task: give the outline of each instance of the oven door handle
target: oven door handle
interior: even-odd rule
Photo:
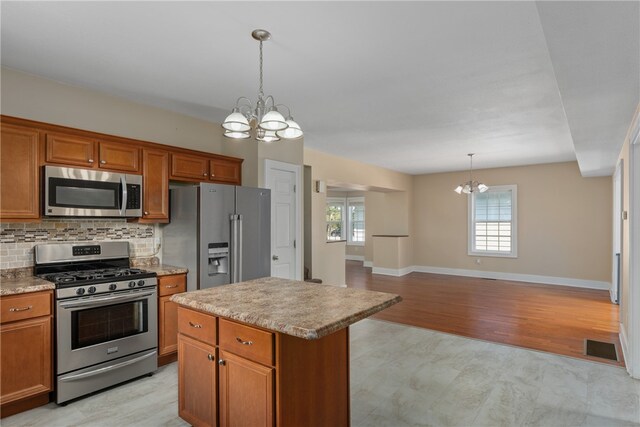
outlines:
[[[124,296],[115,296],[98,298],[93,298],[89,300],[85,300],[78,302],[74,301],[60,302],[59,306],[63,308],[72,308],[81,307],[96,306],[101,305],[105,302],[121,302],[133,300],[154,295],[156,292],[148,292],[146,293],[140,293],[128,294]]]
[[[153,356],[156,356],[157,352],[153,350],[153,352],[144,355],[124,362],[119,363],[105,367],[92,371],[60,378],[59,380],[63,382],[69,382],[81,379],[98,375],[117,369],[133,364]]]

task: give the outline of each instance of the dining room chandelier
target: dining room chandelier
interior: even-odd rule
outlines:
[[[267,30],[257,29],[251,33],[253,38],[259,42],[259,87],[258,96],[255,106],[248,97],[241,97],[237,99],[236,104],[231,113],[222,124],[225,137],[237,139],[246,139],[251,137],[252,124],[255,128],[255,139],[264,142],[273,142],[282,139],[296,139],[304,135],[297,122],[293,118],[288,107],[282,104],[276,104],[273,95],[264,96],[263,87],[263,42],[271,39],[271,35]],[[287,119],[278,111],[278,107],[283,107],[287,109]]]
[[[459,185],[453,190],[459,194],[469,194],[474,192],[478,192],[482,193],[488,190],[489,188],[488,186],[482,183],[473,180],[472,176],[473,166],[473,160],[474,153],[469,153],[470,162],[469,181]]]

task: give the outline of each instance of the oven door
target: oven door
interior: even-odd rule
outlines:
[[[157,347],[157,292],[155,288],[126,291],[111,294],[57,301],[57,375],[61,374]]]

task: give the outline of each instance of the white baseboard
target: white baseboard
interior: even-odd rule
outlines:
[[[398,277],[403,276],[412,272],[413,270],[413,266],[409,266],[400,269],[396,269],[377,267],[373,267],[372,272],[373,274],[377,274],[393,276]]]
[[[407,274],[411,272],[419,272],[439,274],[493,279],[514,281],[567,286],[593,289],[606,290],[610,289],[611,284],[607,282],[581,279],[536,275],[514,273],[496,272],[476,270],[461,269],[427,266],[411,266],[400,270],[386,269],[381,269],[385,271],[377,274],[385,274],[399,276]],[[374,267],[373,273],[376,273],[377,267]]]
[[[631,376],[634,378],[638,378],[638,376],[634,376],[634,373],[632,369],[632,363],[630,363],[629,345],[625,328],[623,323],[619,323],[619,336],[621,344],[623,356],[624,358],[626,367],[629,374]]]
[[[372,268],[373,266],[373,262],[371,261],[364,261],[363,266],[365,267]]]
[[[345,255],[345,259],[347,260],[360,261],[364,261],[364,256],[354,255]]]

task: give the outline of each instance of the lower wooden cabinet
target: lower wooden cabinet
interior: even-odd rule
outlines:
[[[220,351],[219,368],[219,404],[220,426],[224,427],[239,426],[274,426],[274,369],[248,360],[225,351]]]
[[[216,348],[181,334],[178,339],[179,375],[179,416],[194,426],[216,426],[217,378]]]
[[[53,390],[52,315],[52,291],[1,297],[2,314],[0,329],[0,347],[2,354],[0,361],[0,402],[3,417],[49,402],[48,393]],[[45,300],[48,305],[43,306]]]
[[[172,295],[186,291],[186,274],[177,274],[179,275],[162,276],[158,277],[158,291],[159,295],[158,304],[158,364],[161,365],[175,361],[178,347],[177,339],[178,331],[178,305],[170,300]]]

